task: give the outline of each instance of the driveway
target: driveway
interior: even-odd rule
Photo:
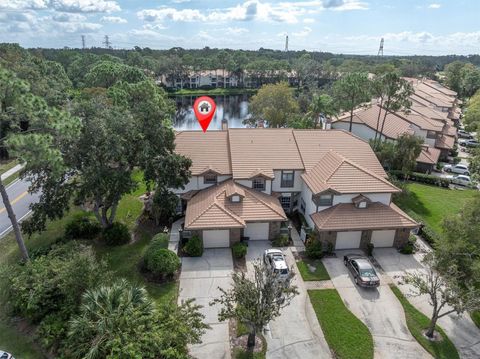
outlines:
[[[180,282],[179,303],[184,300],[194,298],[197,304],[204,306],[200,310],[205,316],[205,321],[212,327],[202,336],[202,343],[190,346],[190,354],[195,358],[201,359],[205,358],[212,359],[230,359],[230,354],[229,333],[228,322],[219,322],[217,317],[218,311],[218,306],[210,307],[209,302],[220,295],[219,287],[226,289],[229,288],[231,281],[231,274],[233,270],[233,263],[230,248],[223,249],[206,249],[201,257],[196,258],[182,257],[182,271],[180,277]]]
[[[298,272],[292,283],[297,286],[300,293],[292,301],[289,306],[283,309],[280,316],[269,324],[269,331],[264,335],[267,341],[268,349],[266,356],[268,359],[273,358],[298,358],[306,359],[331,358],[331,354],[320,327],[303,282]],[[252,263],[256,258],[261,258],[265,249],[271,248],[270,241],[250,241],[247,256],[247,265],[248,271],[252,272]],[[294,265],[294,258],[289,248],[283,250],[287,257],[287,261],[290,267]]]
[[[348,251],[336,251],[337,258],[324,258],[323,262],[337,291],[350,311],[360,319],[369,329],[373,337],[375,358],[393,358],[403,359],[432,358],[429,354],[420,346],[410,333],[407,327],[403,308],[387,284],[388,278],[381,276],[381,286],[375,289],[364,289],[355,285],[349,272],[343,263],[343,255],[347,253],[356,253],[355,249]]]
[[[439,319],[438,323],[444,330],[456,347],[462,358],[480,358],[480,331],[471,320],[468,314],[463,315],[459,317],[454,314],[452,314]],[[375,249],[374,254],[377,261],[382,267],[389,277],[394,279],[397,284],[406,271],[422,270],[421,258],[421,254],[409,255],[402,255],[392,248]],[[426,296],[411,297],[407,298],[415,307],[428,316],[431,316],[432,309]],[[399,289],[406,295],[411,294],[411,287],[407,285],[398,285]]]

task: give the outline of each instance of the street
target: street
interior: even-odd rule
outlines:
[[[22,180],[16,180],[7,187],[7,192],[14,211],[19,222],[25,218],[30,212],[29,206],[38,200],[40,193],[30,194],[28,192],[29,182]],[[0,238],[7,234],[11,230],[12,226],[4,205],[2,200],[0,204]]]

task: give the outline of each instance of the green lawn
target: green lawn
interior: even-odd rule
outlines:
[[[447,216],[458,213],[463,206],[473,195],[477,191],[473,190],[452,190],[435,186],[416,183],[410,183],[406,185],[411,195],[404,196],[396,203],[399,207],[408,212],[410,210],[416,213],[428,225],[438,233],[442,233],[442,225],[443,219]]]
[[[441,328],[437,325],[436,330],[442,335],[443,340],[439,342],[433,342],[425,338],[425,337],[421,332],[428,327],[430,321],[428,317],[416,309],[405,297],[399,289],[399,288],[392,284],[390,284],[390,288],[397,297],[404,308],[407,325],[412,335],[419,343],[423,347],[436,359],[452,359],[459,358],[459,355],[455,347]]]
[[[480,328],[480,311],[475,311],[471,313],[471,318],[476,325],[476,326]]]
[[[19,335],[19,332],[14,328],[9,325],[8,321],[9,320],[0,315],[0,349],[6,351],[10,353],[14,353],[16,358],[27,359],[41,359],[46,358],[35,345],[32,341],[32,337],[30,336]]]
[[[168,94],[179,96],[188,95],[196,96],[205,95],[233,95],[250,94],[254,94],[259,90],[255,89],[231,88],[216,88],[214,89],[184,89],[178,90]]]
[[[329,280],[330,278],[321,260],[319,259],[313,260],[309,259],[305,259],[296,262],[299,271],[304,281],[316,281]],[[312,272],[308,266],[308,264],[315,267],[315,271]]]
[[[0,162],[0,174],[2,174],[14,167],[18,164],[18,162],[15,158],[14,160],[10,160],[6,162]]]
[[[319,322],[323,331],[326,340],[331,349],[339,359],[364,359],[373,358],[374,351],[373,342],[373,338],[366,325],[350,312],[335,289],[325,289],[321,290],[308,290],[309,296]]]

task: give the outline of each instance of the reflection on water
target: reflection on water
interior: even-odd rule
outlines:
[[[227,119],[229,128],[238,128],[246,126],[241,122],[249,116],[248,107],[248,103],[249,95],[243,94],[245,95],[211,96],[216,104],[216,112],[209,126],[208,130],[216,130],[221,129],[221,123],[222,119]],[[177,130],[200,130],[201,128],[195,117],[194,112],[192,107],[195,100],[198,96],[176,96],[172,99],[176,102],[177,107],[177,111],[175,115],[175,119],[174,128]]]

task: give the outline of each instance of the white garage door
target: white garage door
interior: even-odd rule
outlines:
[[[360,243],[361,239],[362,231],[351,231],[349,232],[337,232],[337,236],[335,249],[355,249],[360,247]]]
[[[266,223],[247,223],[247,224],[244,230],[244,237],[249,237],[250,240],[265,240],[269,239],[269,224],[268,222]]]
[[[375,248],[386,247],[392,247],[394,242],[395,236],[395,230],[380,230],[378,231],[373,231],[371,241]]]
[[[203,242],[204,248],[224,248],[230,246],[229,235],[229,230],[203,230]]]

